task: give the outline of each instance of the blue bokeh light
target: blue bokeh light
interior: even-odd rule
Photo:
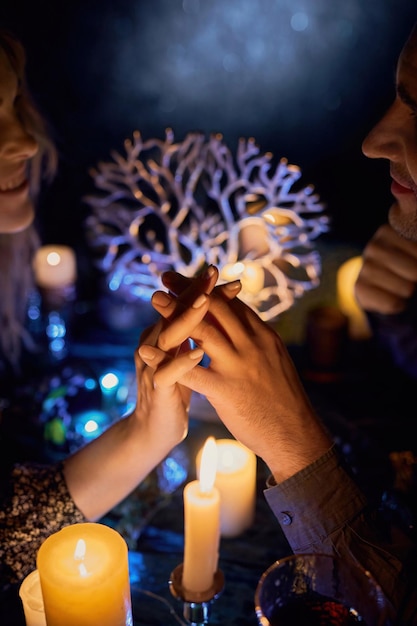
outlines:
[[[78,243],[85,207],[78,205],[82,193],[91,189],[86,171],[114,150],[119,150],[136,129],[145,137],[162,137],[169,126],[180,140],[190,131],[220,132],[232,149],[240,137],[254,137],[261,149],[300,165],[308,182],[312,182],[333,213],[333,231],[337,237],[357,239],[368,238],[385,216],[386,205],[390,202],[389,183],[381,184],[382,164],[362,159],[361,142],[373,123],[379,118],[394,96],[395,65],[403,43],[417,17],[417,4],[408,0],[365,1],[361,0],[157,0],[137,2],[103,0],[99,3],[76,0],[62,4],[49,0],[25,5],[24,19],[16,1],[4,0],[1,10],[27,45],[30,82],[40,107],[57,131],[62,155],[60,178],[38,212],[47,240],[56,241],[64,231],[68,239]],[[369,203],[381,209],[369,212]]]
[[[109,416],[105,413],[95,409],[73,415],[73,428],[77,434],[81,439],[86,441],[94,439],[104,432],[111,423]]]
[[[118,386],[120,382],[119,376],[114,372],[111,371],[104,374],[100,377],[100,384],[104,392],[105,391],[114,391]]]
[[[99,83],[90,80],[85,86],[87,93],[99,86],[100,102],[95,112],[95,122],[103,128],[117,125],[140,130],[146,135],[160,134],[167,127],[173,127],[177,136],[192,130],[225,133],[226,140],[253,135],[268,149],[275,149],[264,140],[271,135],[286,138],[289,133],[305,129],[308,136],[321,127],[327,141],[332,141],[332,130],[343,124],[343,119],[328,116],[348,107],[347,114],[352,116],[360,112],[367,91],[373,93],[369,75],[380,62],[381,54],[395,34],[390,16],[394,9],[399,14],[408,12],[404,0],[397,3],[391,0],[378,5],[357,0],[341,1],[314,0],[294,5],[293,0],[242,0],[238,1],[158,0],[151,3],[136,3],[122,12],[108,6],[101,16],[100,30],[95,30],[91,54],[82,58],[86,75],[95,77]],[[85,21],[74,20],[77,46],[92,33],[85,30]],[[76,63],[72,67],[74,81],[79,79],[80,64]],[[85,6],[83,14],[91,26],[93,16]],[[353,94],[356,89],[361,90],[361,99]],[[369,42],[369,32],[375,33]]]

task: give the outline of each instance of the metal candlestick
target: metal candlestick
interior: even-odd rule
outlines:
[[[217,570],[214,576],[212,587],[204,592],[191,592],[185,589],[182,584],[182,579],[183,565],[181,562],[173,571],[170,576],[169,585],[171,593],[174,597],[183,602],[183,615],[187,622],[192,626],[201,626],[209,623],[210,612],[212,604],[219,596],[222,592],[224,587],[224,575],[220,569]]]

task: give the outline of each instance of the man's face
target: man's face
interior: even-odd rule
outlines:
[[[374,127],[365,139],[362,146],[364,154],[371,158],[386,158],[390,164],[390,174],[392,179],[391,192],[396,201],[391,208],[389,214],[389,220],[392,227],[400,234],[407,238],[417,241],[417,24],[403,48],[398,61],[396,76],[396,96],[394,101],[382,118]]]

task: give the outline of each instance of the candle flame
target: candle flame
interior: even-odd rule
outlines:
[[[59,253],[57,252],[49,252],[47,256],[47,262],[49,265],[56,266],[61,262],[61,257]]]
[[[86,544],[84,539],[78,539],[74,553],[74,560],[82,561],[78,566],[78,570],[81,577],[87,577],[88,573],[87,569],[84,563],[84,559],[86,554]]]
[[[74,560],[81,560],[85,558],[86,550],[86,545],[84,540],[80,538],[77,542],[76,547],[74,553]]]
[[[217,464],[217,447],[215,439],[211,435],[206,441],[202,451],[199,482],[200,490],[203,493],[209,493],[212,489],[215,481]]]
[[[229,281],[235,280],[240,278],[245,268],[242,262],[239,261],[235,263],[231,263],[224,265],[220,272],[220,277],[222,280]]]

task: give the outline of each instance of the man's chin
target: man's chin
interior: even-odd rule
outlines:
[[[388,216],[388,220],[392,228],[401,236],[407,239],[417,242],[417,206],[415,202],[411,205],[408,203],[401,203],[395,202],[390,208]]]

